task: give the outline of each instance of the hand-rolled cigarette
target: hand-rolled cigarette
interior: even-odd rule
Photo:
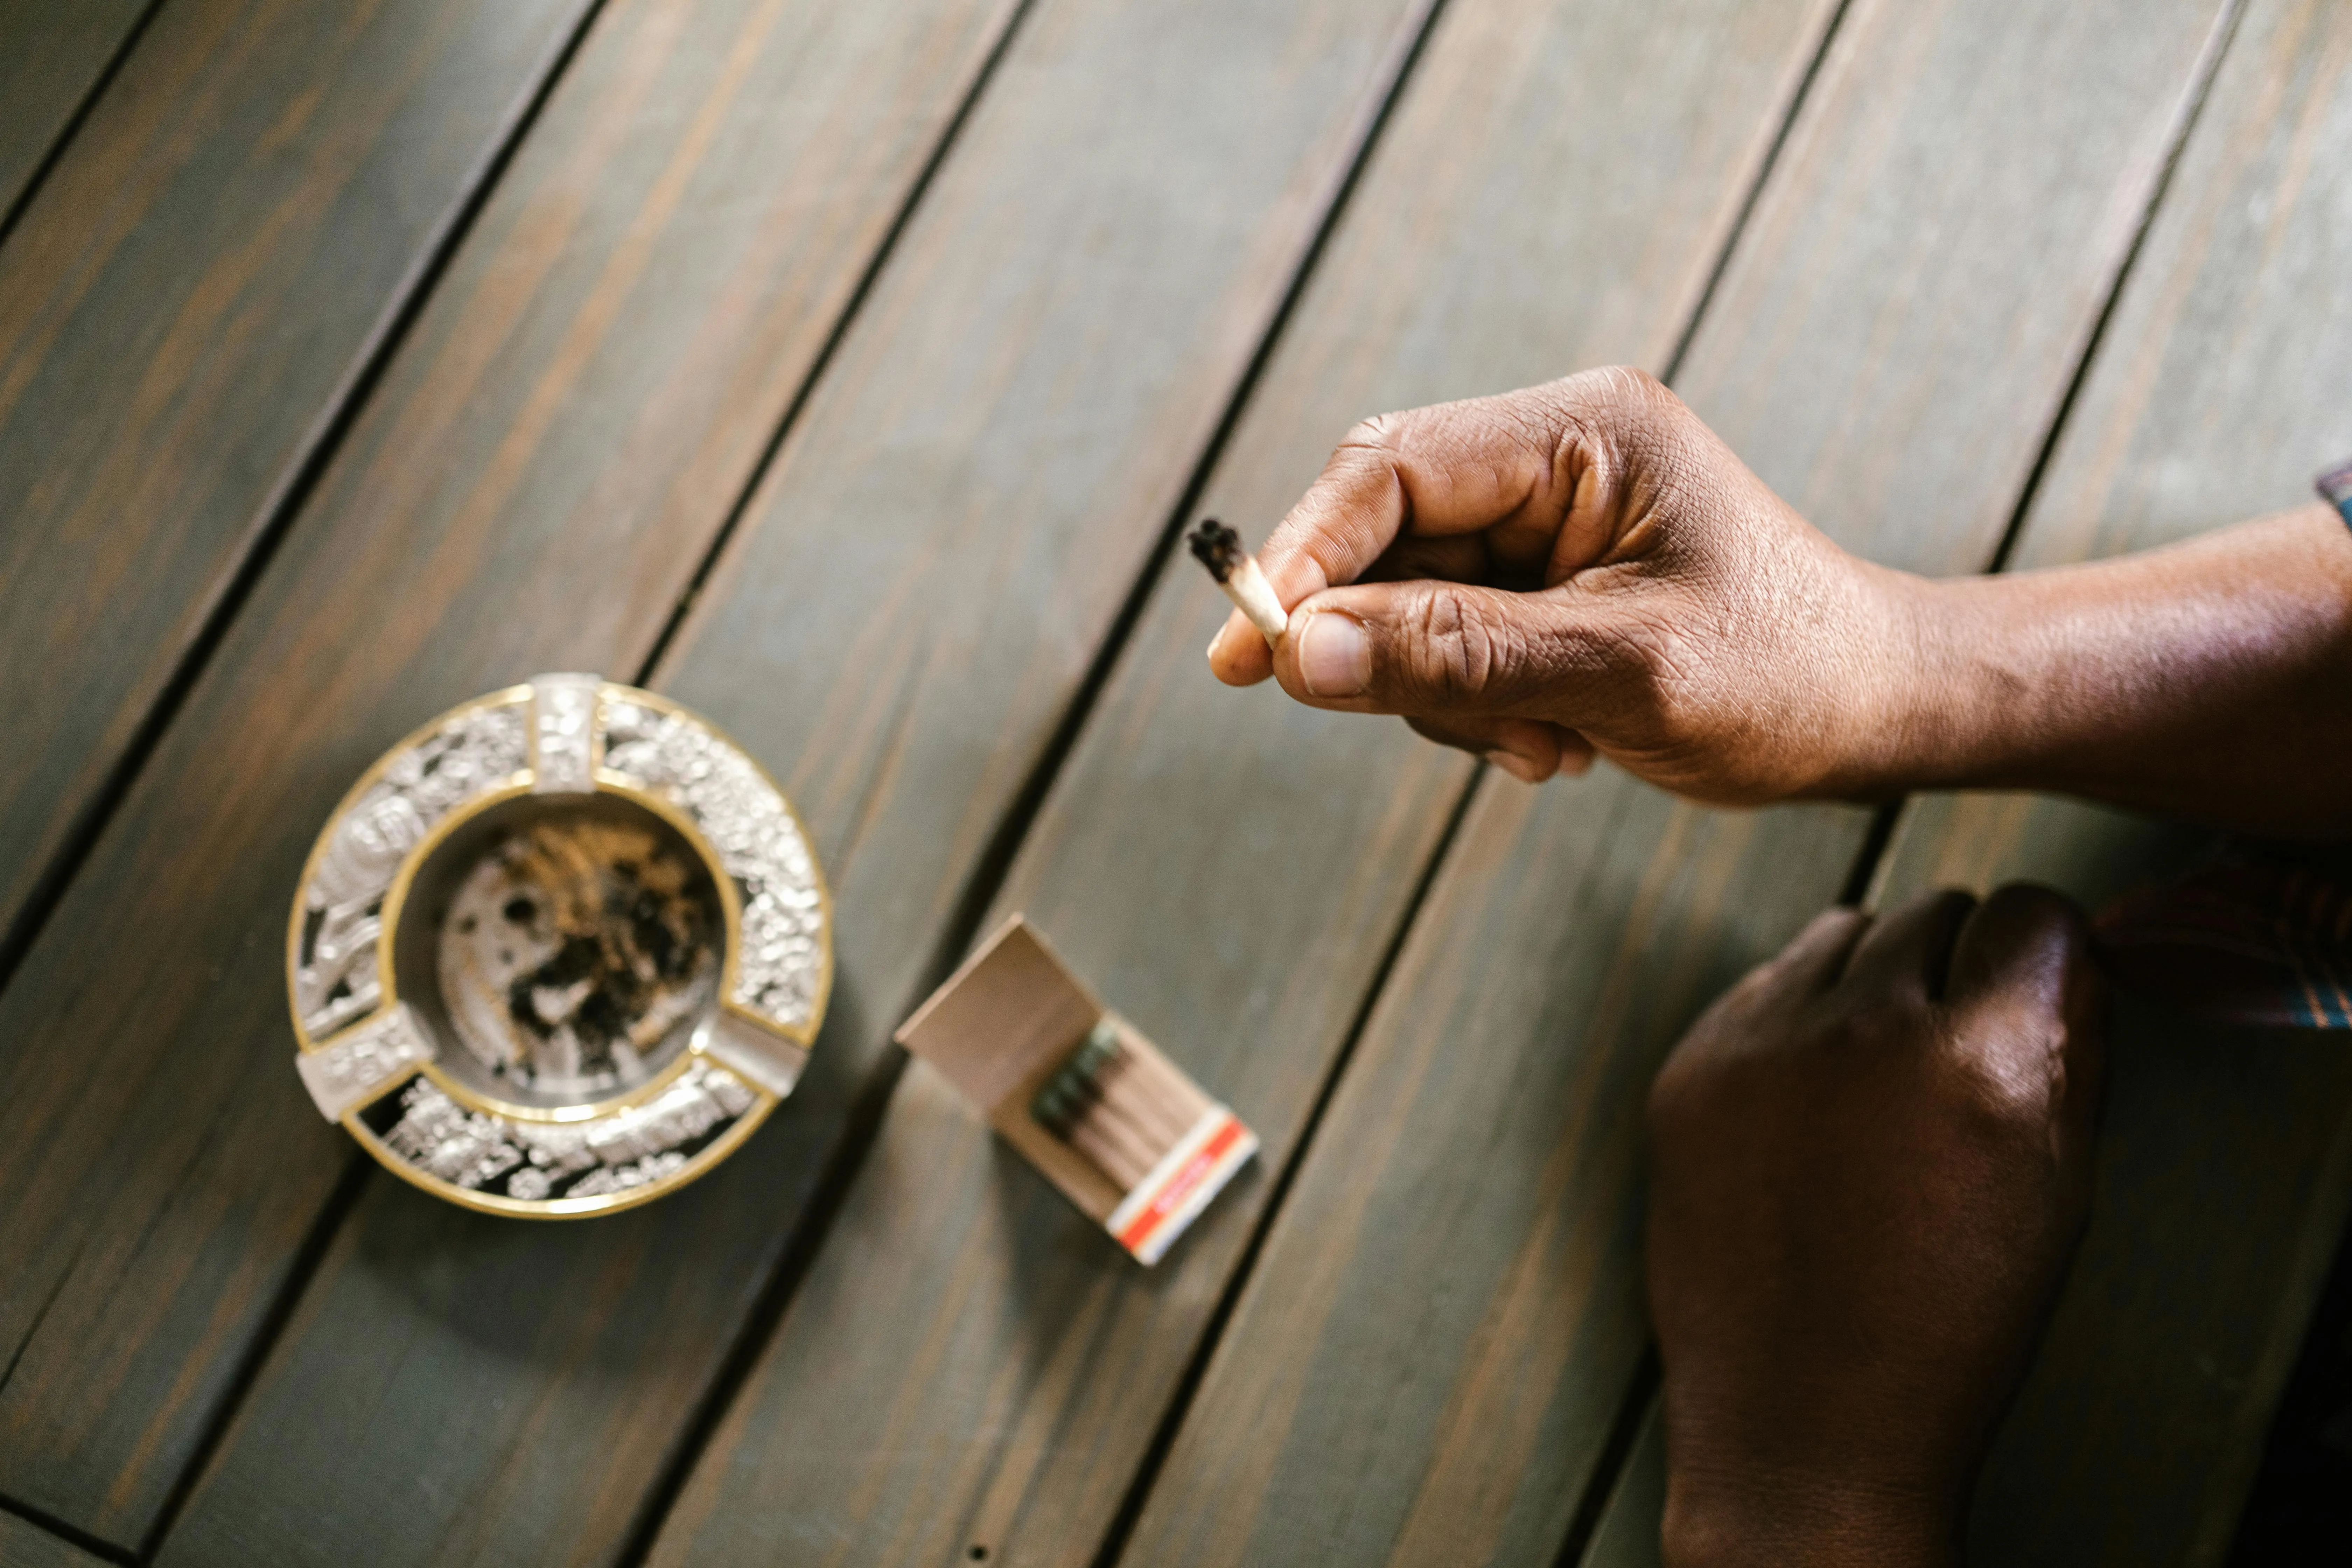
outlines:
[[[1286,630],[1288,617],[1255,557],[1242,548],[1237,531],[1214,519],[1204,519],[1187,538],[1192,551],[1230,598],[1272,646]]]

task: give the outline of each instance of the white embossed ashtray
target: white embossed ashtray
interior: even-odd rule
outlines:
[[[483,697],[445,713],[400,742],[360,778],[320,833],[304,869],[289,923],[289,972],[300,1078],[319,1108],[400,1177],[466,1206],[509,1215],[568,1218],[625,1208],[685,1184],[736,1149],[793,1086],[822,1021],[831,976],[830,900],[805,833],[783,794],[751,757],[703,718],[653,694],[585,675],[557,674]]]

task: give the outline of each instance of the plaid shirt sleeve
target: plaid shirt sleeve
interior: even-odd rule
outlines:
[[[2102,912],[2097,923],[2111,963],[2126,984],[2160,994],[2195,1015],[2240,1024],[2352,1029],[2352,848],[2290,848],[2237,841],[2188,875],[2121,899]],[[2352,526],[2352,461],[2320,475],[2316,489]]]
[[[2207,1020],[2247,1025],[2334,1029],[2352,1028],[2352,851],[2257,844],[2243,840],[2228,843],[2211,859],[2188,874],[2119,900],[2101,912],[2095,923],[2112,971],[2126,987],[2148,992]]]

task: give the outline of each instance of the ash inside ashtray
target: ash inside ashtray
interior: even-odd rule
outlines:
[[[434,962],[439,996],[451,1033],[493,1081],[486,1087],[530,1100],[573,1101],[619,1091],[644,1080],[677,1055],[715,994],[721,939],[715,895],[704,866],[657,817],[604,810],[551,813],[498,834],[457,880],[439,919]]]

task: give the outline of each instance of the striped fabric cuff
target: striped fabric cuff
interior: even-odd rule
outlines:
[[[2338,510],[2348,525],[2352,525],[2352,462],[2347,462],[2321,475],[2315,483],[2318,492]]]

